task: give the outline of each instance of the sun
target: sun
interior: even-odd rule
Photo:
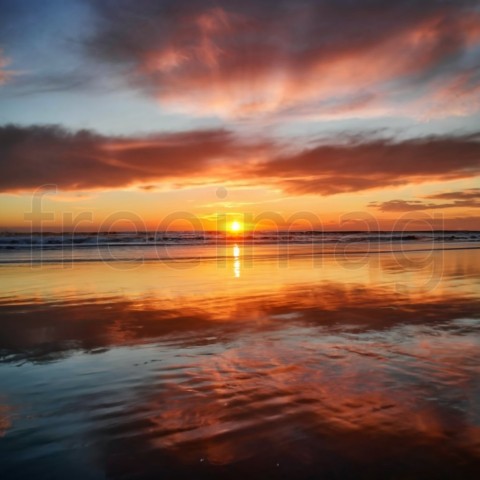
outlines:
[[[243,226],[241,223],[241,222],[234,220],[229,226],[229,231],[232,233],[239,233],[243,230]]]

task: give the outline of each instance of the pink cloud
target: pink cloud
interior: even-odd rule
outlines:
[[[478,68],[472,68],[459,73],[455,76],[445,81],[439,83],[432,88],[431,95],[419,101],[418,107],[422,109],[425,117],[441,118],[451,116],[463,116],[473,114],[480,110],[480,76]]]
[[[90,53],[100,60],[123,65],[132,82],[166,105],[203,115],[214,114],[237,117],[305,112],[318,117],[389,114],[421,115],[415,95],[425,92],[425,87],[455,83],[464,70],[462,58],[480,45],[479,13],[470,1],[446,2],[428,0],[415,4],[405,0],[394,2],[341,1],[337,4],[319,1],[256,2],[252,0],[224,2],[221,7],[210,2],[178,0],[174,9],[146,0],[141,2],[126,2],[128,9],[118,9],[113,1],[97,6],[102,23],[88,44]],[[468,99],[457,97],[460,86],[434,91],[430,102],[439,106],[430,112],[437,115],[443,106],[453,111],[470,113],[461,107]],[[480,81],[470,76],[472,99]],[[469,106],[476,112],[479,106]]]

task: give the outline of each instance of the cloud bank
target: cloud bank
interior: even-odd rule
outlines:
[[[228,158],[234,158],[237,152],[232,134],[226,131],[218,130],[152,135],[143,137],[109,137],[85,130],[72,132],[57,126],[43,126],[21,127],[9,125],[0,128],[0,164],[2,172],[0,187],[2,191],[28,190],[35,189],[45,184],[56,184],[60,189],[68,190],[127,187],[132,184],[167,178],[182,177],[194,178],[198,175],[216,166],[220,172],[222,167],[215,162]],[[246,146],[243,152],[248,152]]]
[[[326,195],[392,187],[412,183],[468,178],[480,175],[480,134],[451,137],[436,137],[399,141],[358,137],[351,141],[324,143],[285,154],[284,145],[269,139],[244,139],[227,130],[195,130],[178,133],[163,133],[141,136],[108,136],[89,131],[70,131],[57,126],[39,126],[23,127],[11,125],[0,127],[0,170],[0,192],[33,191],[45,184],[55,184],[62,190],[116,189],[137,186],[148,189],[155,182],[175,182],[187,185],[192,182],[221,182],[236,181],[253,186],[260,184],[277,188],[296,195],[309,194]],[[471,197],[457,200],[470,201]]]
[[[419,116],[463,115],[479,110],[480,76],[480,10],[477,0],[397,0],[391,3],[380,0],[231,0],[221,2],[205,0],[92,0],[91,5],[95,15],[94,32],[85,42],[88,54],[97,60],[123,70],[130,83],[167,105],[204,115],[215,114],[236,117],[273,114],[330,117],[350,115],[412,114]]]
[[[476,134],[456,137],[429,137],[400,141],[395,141],[388,139],[362,139],[346,144],[324,144],[304,150],[296,154],[278,156],[269,161],[256,166],[253,172],[262,177],[275,176],[284,190],[296,194],[319,194],[326,195],[353,192],[377,188],[395,187],[411,183],[420,183],[430,181],[441,181],[473,177],[480,174],[480,136]]]

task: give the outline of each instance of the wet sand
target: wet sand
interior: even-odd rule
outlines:
[[[49,479],[146,478],[305,478],[348,479],[477,478],[480,467],[480,258],[479,249],[337,255],[249,256],[235,245],[220,258],[184,258],[180,261],[124,261],[1,265],[0,332],[0,477]]]

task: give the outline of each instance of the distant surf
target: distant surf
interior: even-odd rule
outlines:
[[[0,233],[0,250],[38,249],[92,248],[105,246],[112,247],[138,246],[211,245],[217,245],[233,241],[245,243],[264,245],[372,243],[451,242],[480,242],[480,231],[417,231],[395,232],[326,232],[325,231],[269,231],[255,232],[235,235],[212,231],[200,232],[126,232],[60,233],[44,232],[24,233],[6,232]]]
[[[319,231],[269,232],[262,231],[235,235],[218,232],[137,232],[83,233],[0,233],[0,264],[26,263],[37,264],[42,263],[100,261],[106,262],[159,261],[178,261],[220,259],[240,256],[244,259],[253,258],[276,257],[280,259],[298,255],[336,255],[345,256],[401,252],[416,252],[436,250],[480,248],[480,232],[471,231],[377,232],[323,232]]]

